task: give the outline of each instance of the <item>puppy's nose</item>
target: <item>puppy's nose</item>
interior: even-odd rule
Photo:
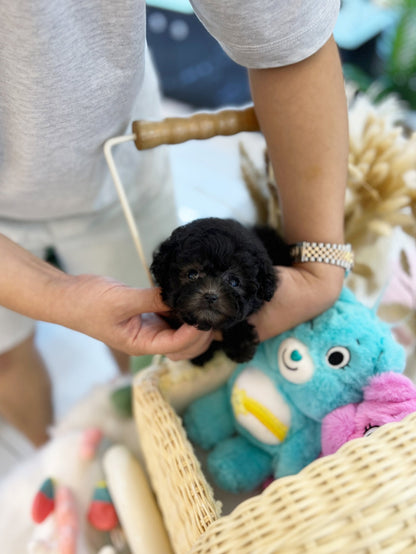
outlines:
[[[212,304],[215,303],[218,298],[218,295],[214,293],[209,292],[204,294],[204,297],[208,304]]]

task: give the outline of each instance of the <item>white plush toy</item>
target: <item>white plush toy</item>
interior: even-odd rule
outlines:
[[[98,386],[66,416],[60,424],[52,430],[52,439],[34,454],[16,466],[0,483],[0,533],[2,554],[106,554],[123,552],[170,553],[170,547],[162,521],[142,467],[140,449],[134,420],[120,415],[114,408],[110,394],[125,383],[125,377],[111,383]],[[103,479],[106,481],[114,506],[103,506],[105,518],[115,511],[118,517],[118,525],[111,531],[94,528],[90,523],[94,498],[100,505]],[[117,478],[122,464],[123,481]],[[32,512],[37,511],[37,524],[33,519]],[[42,503],[34,508],[34,498]]]

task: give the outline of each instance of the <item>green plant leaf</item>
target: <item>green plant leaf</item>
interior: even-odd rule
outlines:
[[[416,33],[416,0],[406,0],[400,19],[397,26],[395,35],[392,42],[392,48],[388,63],[387,69],[391,77],[399,84],[404,85],[411,77],[415,77],[416,71],[416,43],[415,39]]]

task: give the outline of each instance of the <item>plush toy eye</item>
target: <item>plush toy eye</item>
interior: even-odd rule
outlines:
[[[351,356],[349,351],[346,347],[340,346],[335,346],[328,351],[326,355],[326,359],[328,364],[333,368],[337,369],[341,369],[345,367],[349,363]]]
[[[228,283],[229,283],[231,287],[238,287],[240,284],[240,280],[236,277],[232,275],[228,278]]]
[[[281,375],[288,381],[292,383],[299,384],[305,383],[313,377],[315,367],[306,345],[297,339],[291,337],[282,341],[278,351],[278,365]]]
[[[375,425],[375,426],[368,425],[367,427],[366,425],[365,431],[363,435],[365,437],[367,437],[371,435],[379,426]]]
[[[198,279],[199,278],[199,274],[197,270],[193,269],[192,269],[188,271],[187,276],[190,281],[194,281]]]

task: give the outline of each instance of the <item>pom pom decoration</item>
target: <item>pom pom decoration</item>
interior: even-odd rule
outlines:
[[[55,508],[55,488],[53,480],[51,478],[47,478],[42,484],[35,496],[32,504],[32,508],[31,512],[32,520],[36,523],[42,523]]]
[[[92,500],[88,511],[87,518],[91,525],[97,529],[103,531],[109,531],[117,527],[119,520],[112,500],[105,481],[101,481],[97,485],[94,491]]]

